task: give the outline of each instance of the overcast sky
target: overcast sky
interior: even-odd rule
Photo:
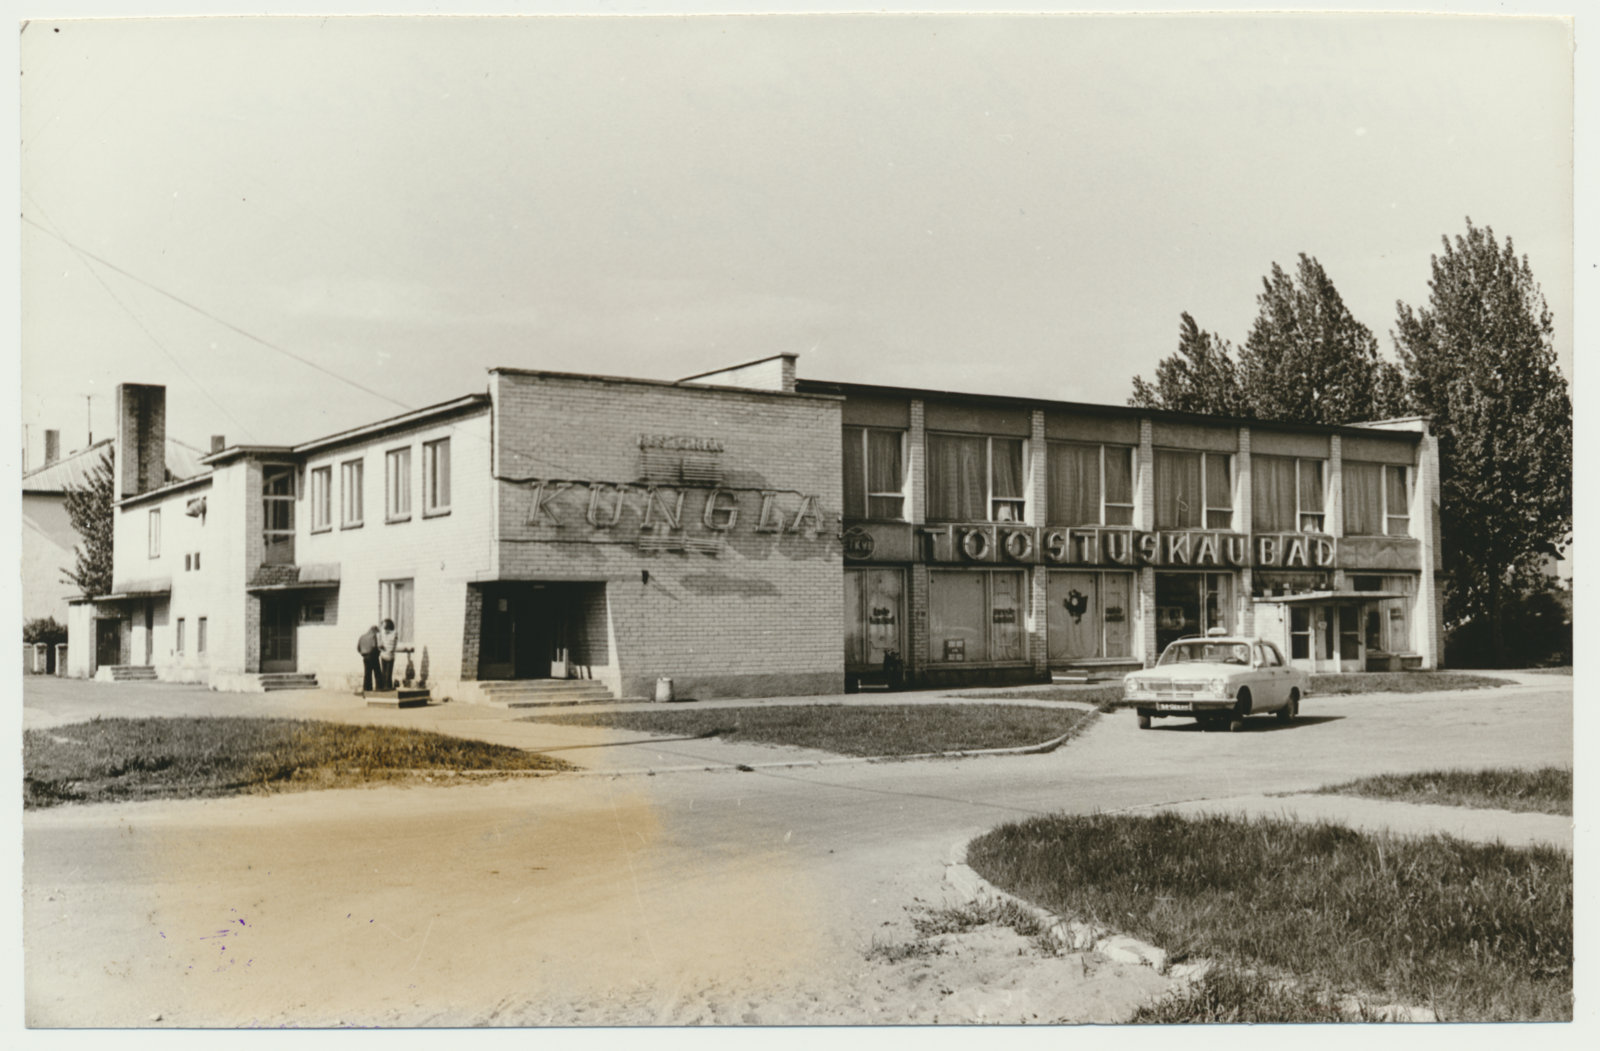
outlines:
[[[1181,311],[1238,344],[1247,335],[1264,273],[1304,252],[1319,258],[1353,311],[1391,356],[1396,299],[1425,303],[1430,256],[1472,216],[1525,251],[1555,313],[1562,370],[1572,376],[1572,79],[1569,25],[1554,19],[1244,15],[1230,17],[1054,18],[331,19],[32,22],[21,35],[22,413],[37,465],[46,426],[81,447],[91,401],[95,435],[110,435],[116,382],[166,383],[170,436],[287,444],[486,387],[485,368],[500,365],[669,379],[781,351],[799,352],[801,376],[1117,403],[1175,347]]]

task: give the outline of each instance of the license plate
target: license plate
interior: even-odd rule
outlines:
[[[1188,710],[1191,706],[1185,702],[1159,702],[1157,706],[1158,710],[1174,710],[1181,711]]]

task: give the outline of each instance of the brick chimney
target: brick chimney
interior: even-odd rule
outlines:
[[[44,433],[45,440],[44,461],[44,466],[49,466],[57,462],[60,457],[60,434],[58,430],[47,429]]]
[[[115,445],[115,475],[118,500],[133,496],[161,487],[166,481],[165,448],[165,387],[161,385],[133,384],[129,383],[117,386],[117,431]]]
[[[212,435],[210,439],[210,453],[214,454],[223,451],[226,447],[225,435]]]

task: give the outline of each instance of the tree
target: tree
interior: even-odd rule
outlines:
[[[23,626],[23,642],[31,644],[43,643],[51,646],[68,641],[67,628],[51,617],[29,619]]]
[[[1525,256],[1518,257],[1509,236],[1501,247],[1490,227],[1476,228],[1468,217],[1466,235],[1443,239],[1444,254],[1432,256],[1429,306],[1416,309],[1398,301],[1394,339],[1406,369],[1408,393],[1417,410],[1430,416],[1441,450],[1440,516],[1445,538],[1446,623],[1457,627],[1477,620],[1487,625],[1490,658],[1498,665],[1506,656],[1504,624],[1512,600],[1539,587],[1542,556],[1569,540],[1572,527],[1572,408],[1567,383],[1556,367],[1553,319]]]
[[[1259,313],[1239,354],[1238,370],[1248,415],[1261,419],[1339,424],[1394,417],[1404,410],[1404,380],[1397,366],[1380,358],[1374,334],[1351,314],[1318,260],[1301,252],[1296,273],[1292,277],[1275,262],[1258,298]]]
[[[114,529],[114,494],[112,457],[108,450],[89,472],[83,485],[66,487],[65,508],[74,528],[83,540],[75,549],[76,564],[73,569],[63,568],[64,582],[76,585],[84,595],[108,594],[112,589]]]
[[[1227,341],[1201,329],[1188,312],[1181,314],[1179,347],[1177,353],[1158,363],[1154,386],[1137,375],[1133,381],[1134,391],[1128,402],[1131,406],[1231,416],[1241,415],[1243,405],[1237,367],[1230,354],[1231,349]]]

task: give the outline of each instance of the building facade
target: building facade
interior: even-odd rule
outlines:
[[[154,485],[165,391],[135,384],[119,388],[117,564],[113,593],[73,604],[72,674],[132,665],[226,689],[259,689],[262,675],[312,672],[322,686],[358,686],[357,637],[385,617],[437,696],[481,699],[495,683],[574,677],[602,684],[616,697],[647,697],[668,677],[681,697],[828,693],[881,679],[933,686],[1021,682],[1148,665],[1172,639],[1217,628],[1269,637],[1297,664],[1317,672],[1439,666],[1437,444],[1420,418],[1341,427],[1261,423],[1127,408],[797,380],[794,355],[781,355],[672,383],[503,368],[490,371],[488,391],[294,446],[218,447],[195,479]]]

